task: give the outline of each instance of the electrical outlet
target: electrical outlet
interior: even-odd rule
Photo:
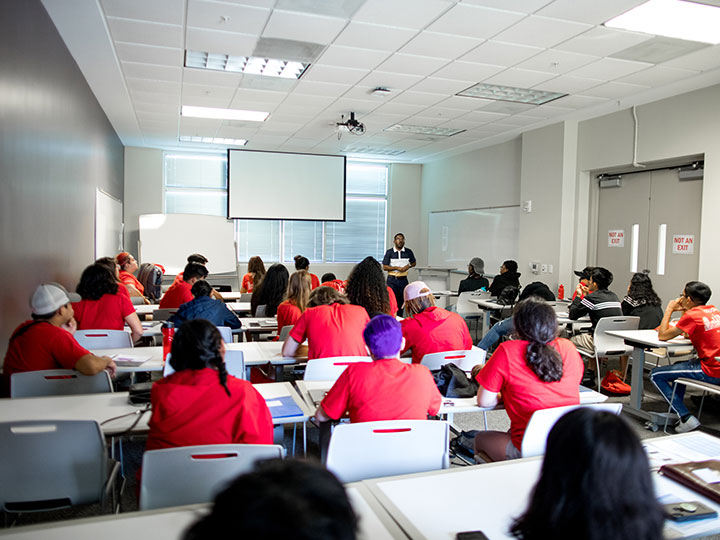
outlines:
[[[529,264],[532,273],[535,274],[539,274],[540,272],[540,263],[536,262],[530,262],[530,266]]]
[[[548,273],[553,273],[553,266],[554,265],[550,264],[548,266]]]
[[[541,267],[541,272],[543,273],[547,273],[548,269],[548,268],[547,264],[542,264]]]

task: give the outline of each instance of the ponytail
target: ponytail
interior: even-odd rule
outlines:
[[[515,331],[521,339],[529,341],[526,351],[526,362],[528,366],[542,382],[555,382],[561,380],[563,373],[563,364],[559,353],[555,347],[548,344],[557,338],[557,321],[555,313],[550,305],[536,297],[530,297],[518,303],[514,316]]]
[[[215,367],[217,369],[220,382],[228,396],[232,396],[227,385],[227,378],[228,374],[224,360],[220,357],[217,358],[211,361],[211,362]]]
[[[208,367],[213,367],[217,369],[220,381],[229,397],[231,392],[227,386],[227,372],[224,360],[221,353],[222,345],[222,338],[216,326],[206,319],[193,319],[183,323],[178,329],[174,337],[172,345],[172,356],[170,362],[171,366],[177,371],[181,371],[185,369],[199,370]]]

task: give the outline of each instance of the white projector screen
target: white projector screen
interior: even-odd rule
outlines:
[[[340,156],[274,152],[246,150],[228,150],[228,218],[336,221],[345,221],[345,202],[346,180],[345,175],[346,157]]]

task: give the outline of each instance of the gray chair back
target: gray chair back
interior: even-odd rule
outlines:
[[[45,370],[16,373],[11,375],[10,390],[11,398],[18,398],[63,395],[88,394],[112,392],[112,384],[108,372],[104,371],[92,376],[85,375],[73,370],[57,369],[59,370]]]

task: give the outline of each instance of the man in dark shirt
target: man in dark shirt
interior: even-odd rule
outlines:
[[[484,272],[484,261],[478,257],[473,257],[468,264],[468,278],[462,280],[459,284],[458,293],[473,291],[480,289],[488,290],[489,284],[488,279],[483,276]]]
[[[518,265],[516,261],[512,260],[505,260],[501,266],[499,274],[495,276],[489,290],[492,296],[498,297],[506,286],[520,287],[519,278],[521,274],[518,271]]]
[[[403,233],[397,233],[394,238],[394,247],[387,250],[382,261],[383,265],[383,270],[388,271],[387,285],[392,289],[395,295],[399,309],[397,314],[402,316],[403,292],[408,283],[408,270],[416,265],[416,259],[411,249],[405,247],[405,238]]]

